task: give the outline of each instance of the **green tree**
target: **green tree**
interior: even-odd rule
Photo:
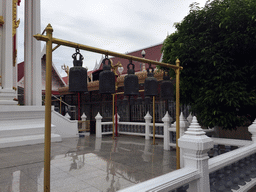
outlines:
[[[163,61],[169,63],[174,63],[177,57],[181,60],[181,64],[184,68],[181,73],[181,103],[190,105],[193,112],[197,115],[198,119],[202,125],[212,127],[216,125],[226,129],[236,129],[236,127],[254,120],[256,116],[256,18],[256,0],[215,0],[213,1],[208,1],[203,8],[198,7],[197,3],[191,4],[189,14],[184,18],[182,22],[175,25],[177,31],[170,35],[165,39],[162,50],[164,54]],[[171,76],[175,78],[175,73],[172,71]]]

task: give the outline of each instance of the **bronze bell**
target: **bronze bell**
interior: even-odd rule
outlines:
[[[170,79],[169,73],[165,71],[163,76],[163,80],[161,84],[161,99],[172,99],[173,97],[173,85]]]
[[[76,49],[76,53],[75,53],[72,55],[74,67],[71,67],[69,71],[69,91],[72,92],[88,92],[87,85],[87,69],[82,67],[83,59],[84,59],[79,50],[80,49]]]
[[[144,94],[146,96],[157,96],[158,92],[158,85],[157,80],[154,76],[153,69],[150,64],[150,66],[147,70],[148,72],[146,80],[145,78],[144,87],[144,91],[145,89]],[[151,69],[152,71],[149,70]]]
[[[139,90],[138,77],[133,73],[135,73],[134,68],[135,67],[134,64],[131,63],[133,62],[130,62],[127,67],[128,71],[128,75],[125,76],[124,81],[124,95],[128,96],[139,95]],[[132,66],[132,69],[128,68],[130,67],[131,64]]]
[[[111,63],[110,59],[106,58],[102,61],[103,65],[103,70],[99,75],[99,93],[102,94],[110,94],[115,93],[115,75],[111,70]],[[105,64],[106,60],[107,61],[108,64]]]

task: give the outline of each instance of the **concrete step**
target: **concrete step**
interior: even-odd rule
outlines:
[[[43,106],[1,106],[0,111],[0,122],[2,121],[23,120],[40,119],[44,119],[45,115],[45,107]]]
[[[45,107],[43,106],[1,106],[0,111],[0,148],[13,147],[17,146],[30,145],[44,143],[45,122]],[[56,129],[56,125],[51,125],[51,142],[58,142],[63,140],[60,135],[55,133]]]
[[[4,138],[20,136],[37,135],[44,134],[45,128],[44,119],[35,119],[31,120],[21,120],[5,121],[1,121],[0,124],[0,138]],[[53,125],[51,126],[52,130],[51,133],[55,133],[55,128],[57,127]]]
[[[4,138],[0,138],[0,148],[13,147],[19,146],[30,145],[44,143],[44,134],[39,134],[41,135],[36,135],[22,136],[12,137]],[[56,134],[51,134],[51,142],[58,142],[62,141],[60,135]]]

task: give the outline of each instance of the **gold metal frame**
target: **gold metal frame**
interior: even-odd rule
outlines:
[[[177,169],[181,168],[180,167],[180,156],[178,144],[179,134],[180,134],[179,129],[179,123],[180,103],[179,99],[180,93],[179,89],[180,83],[180,71],[182,68],[178,59],[176,61],[176,65],[169,64],[138,57],[118,53],[89,46],[76,43],[55,38],[52,37],[53,28],[49,23],[44,31],[46,31],[46,35],[37,34],[33,36],[38,40],[46,42],[46,80],[45,103],[45,150],[44,157],[45,155],[44,168],[44,192],[50,192],[50,171],[51,137],[51,93],[52,71],[51,72],[52,64],[52,45],[54,42],[58,46],[63,45],[69,47],[77,48],[88,51],[114,56],[131,60],[138,61],[151,64],[160,65],[160,66],[174,69],[176,73],[176,161]]]

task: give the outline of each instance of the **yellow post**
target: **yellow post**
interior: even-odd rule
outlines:
[[[62,97],[60,97],[60,115],[61,113],[62,101]]]
[[[176,61],[177,70],[176,68],[176,168],[179,169],[180,169],[180,148],[178,146],[178,141],[180,134],[180,122],[179,118],[180,112],[180,87],[179,89],[180,83],[180,62],[178,58]]]
[[[46,41],[46,79],[45,100],[45,137],[44,166],[44,192],[50,192],[50,166],[51,146],[51,92],[52,86],[51,88],[52,76],[52,35],[53,29],[52,27],[49,23],[46,28],[46,36],[48,37],[48,41]]]
[[[113,99],[112,104],[112,117],[113,125],[112,129],[113,133],[112,132],[112,137],[114,140],[114,130],[115,124],[114,120],[115,110],[115,94],[111,95],[113,96],[112,99],[113,97],[112,101]]]
[[[153,145],[156,145],[155,140],[155,96],[153,96]]]

